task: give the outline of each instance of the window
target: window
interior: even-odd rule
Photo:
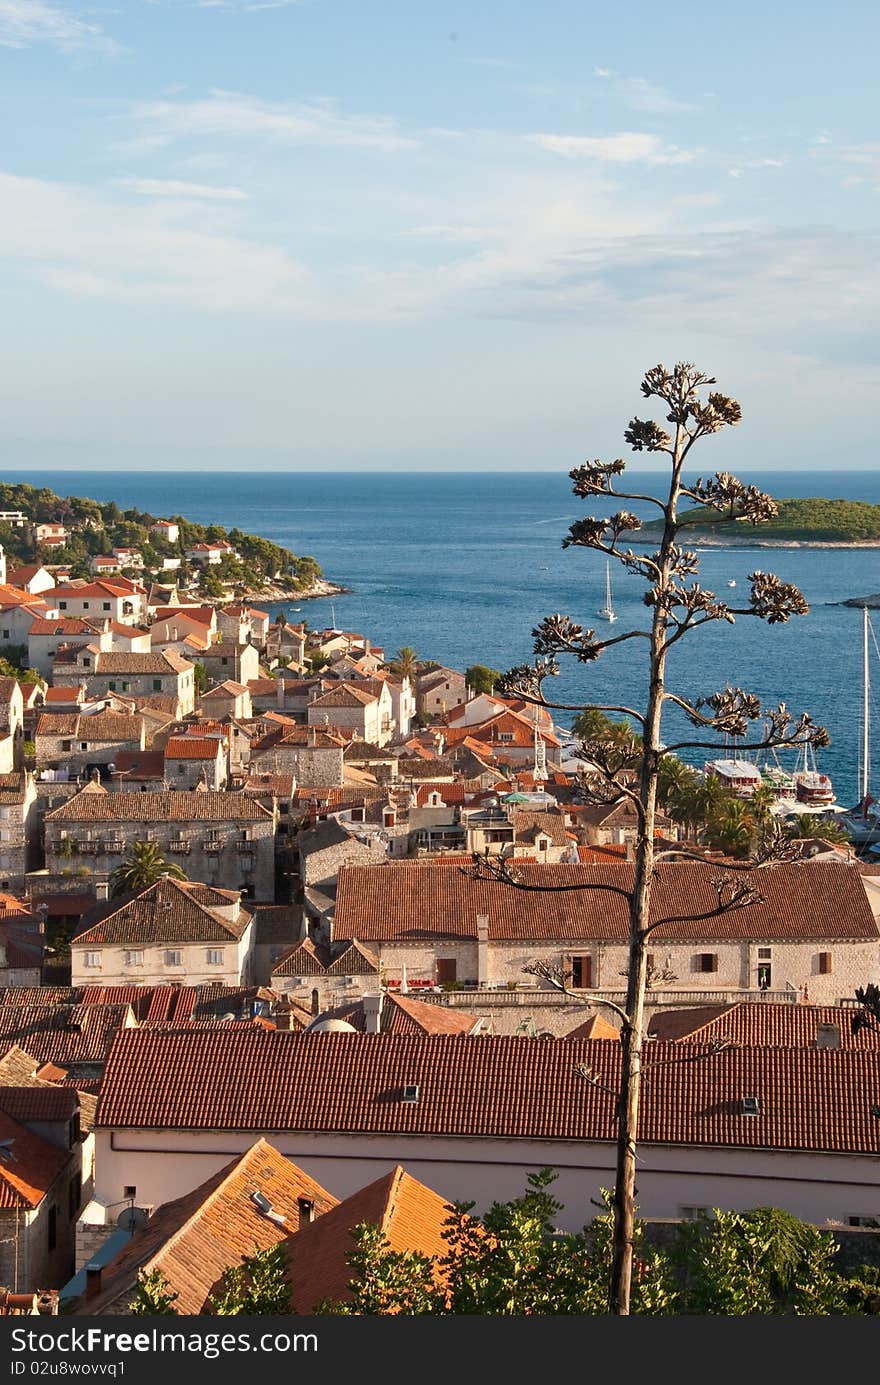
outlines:
[[[72,747],[72,740],[62,740],[61,745],[62,751],[71,751]]]
[[[711,1216],[711,1209],[707,1207],[683,1205],[679,1209],[679,1214],[682,1219],[687,1220],[695,1220],[701,1217],[707,1217]]]
[[[70,1180],[69,1187],[69,1199],[68,1210],[69,1220],[75,1221],[78,1215],[81,1196],[81,1175],[77,1174]]]
[[[588,989],[593,985],[592,974],[592,956],[574,956],[572,960],[572,977],[571,981],[572,989]]]
[[[772,958],[772,949],[769,947],[759,947],[757,953],[758,961],[770,961]]]
[[[852,1215],[847,1218],[847,1225],[854,1227],[859,1227],[871,1229],[876,1229],[880,1228],[880,1220],[876,1216],[866,1215]]]
[[[153,691],[158,692],[162,692],[162,682],[161,678],[153,678]]]
[[[87,951],[84,955],[84,966],[88,968],[96,968],[101,966],[101,951]]]
[[[718,971],[718,958],[716,954],[698,954],[695,958],[695,971],[702,973],[713,973]]]
[[[139,966],[143,965],[143,961],[144,955],[142,950],[125,950],[125,966]]]
[[[182,763],[179,763],[177,767],[177,771],[176,771],[178,775],[184,775],[186,766]]]
[[[134,1199],[137,1195],[137,1189],[136,1185],[126,1185],[123,1190],[124,1198],[127,1199]]]
[[[68,1138],[68,1144],[71,1149],[80,1139],[81,1130],[80,1127],[80,1114],[78,1109],[71,1118],[69,1123]]]
[[[457,963],[455,958],[438,958],[436,963],[437,979],[438,984],[455,982],[457,978]]]
[[[89,747],[89,743],[86,741],[80,741],[80,750],[87,751]]]
[[[67,610],[68,606],[67,601],[59,601],[59,610]]]
[[[83,604],[83,609],[88,609],[90,604],[89,601],[84,601]]]
[[[832,973],[832,954],[829,952],[822,952],[818,954],[818,970],[819,974],[826,975]]]
[[[107,611],[111,610],[111,606],[110,602],[103,602],[103,610]]]
[[[224,952],[222,948],[209,948],[207,951],[207,962],[212,965],[222,965],[224,960]]]
[[[49,1209],[48,1218],[48,1249],[50,1253],[55,1250],[57,1243],[57,1206],[53,1204]]]
[[[165,959],[166,965],[176,967],[181,965],[181,951],[177,949],[166,949]]]
[[[108,687],[109,691],[116,691],[116,680],[109,680]]]
[[[90,655],[83,658],[83,663],[84,667],[89,667],[91,663]]]
[[[3,629],[2,635],[4,640],[10,640],[10,629]]]

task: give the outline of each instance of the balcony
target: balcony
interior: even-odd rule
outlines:
[[[252,840],[240,840],[236,842],[236,850],[241,854],[252,854],[255,849],[255,842]]]
[[[190,854],[192,848],[190,839],[175,839],[168,842],[168,849],[171,853],[180,854]]]
[[[77,842],[75,848],[80,854],[100,854],[102,850],[102,842],[98,840],[83,839]]]
[[[102,850],[107,853],[119,853],[124,851],[126,847],[125,839],[120,837],[104,839],[102,846]]]

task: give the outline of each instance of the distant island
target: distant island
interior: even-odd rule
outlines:
[[[859,501],[814,497],[782,499],[778,501],[778,515],[773,521],[755,526],[743,521],[723,523],[712,510],[702,506],[684,512],[682,519],[703,544],[733,547],[795,546],[826,547],[880,547],[880,505]],[[654,542],[662,535],[662,523],[653,521],[644,525],[636,542]]]
[[[39,565],[54,573],[61,569],[72,579],[123,576],[189,588],[208,600],[225,600],[231,597],[282,600],[290,597],[302,600],[344,592],[346,588],[326,580],[316,559],[298,555],[264,538],[218,525],[202,525],[180,515],[157,516],[132,508],[123,510],[113,501],[101,502],[88,498],[56,495],[52,490],[23,483],[4,483],[0,485],[0,539],[10,570]]]

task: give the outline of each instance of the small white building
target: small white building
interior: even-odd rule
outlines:
[[[238,987],[249,983],[253,945],[253,916],[241,906],[241,893],[195,882],[174,880],[167,876],[128,900],[104,905],[104,918],[88,927],[71,942],[72,984],[93,986],[178,984],[190,986],[212,983]]]

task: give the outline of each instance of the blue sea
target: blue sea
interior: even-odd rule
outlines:
[[[584,625],[600,625],[595,613],[604,599],[605,558],[584,549],[562,549],[561,540],[571,522],[596,508],[572,495],[567,473],[260,473],[6,472],[2,479],[49,487],[61,494],[84,495],[165,516],[172,513],[257,533],[318,560],[326,576],[352,589],[335,599],[304,602],[293,618],[362,631],[390,654],[407,644],[419,654],[462,669],[475,661],[502,670],[531,659],[531,629],[547,614],[561,611]],[[845,598],[880,592],[880,550],[737,550],[702,552],[699,582],[724,597],[745,596],[749,572],[768,569],[801,587],[811,605],[810,615],[773,628],[751,618],[694,633],[669,657],[669,686],[693,696],[710,694],[730,681],[797,712],[805,709],[829,729],[833,744],[820,755],[819,767],[831,774],[841,803],[856,801],[862,689],[861,611],[832,605]],[[644,705],[645,644],[632,639],[589,666],[570,665],[552,684],[552,696],[563,702],[593,701]],[[777,497],[823,495],[880,503],[880,477],[874,472],[798,473],[741,473]],[[613,565],[614,633],[648,626],[640,579]],[[636,490],[655,490],[659,472],[631,472],[626,479]],[[687,728],[670,717],[663,730],[667,743],[676,740]],[[872,681],[880,690],[880,666],[872,651]],[[880,711],[874,710],[875,740],[880,751]],[[880,784],[880,752],[871,783]],[[685,757],[701,764],[703,753]],[[880,637],[879,612],[872,617]]]

